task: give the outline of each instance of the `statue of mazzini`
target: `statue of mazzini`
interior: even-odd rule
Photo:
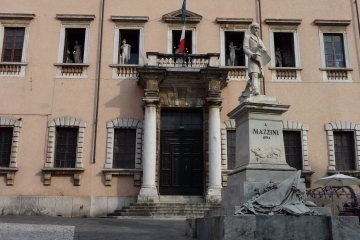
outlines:
[[[263,68],[266,64],[270,62],[270,57],[266,51],[266,49],[262,41],[259,37],[259,25],[260,24],[256,23],[251,24],[250,32],[246,33],[244,38],[243,47],[244,52],[248,57],[248,69],[249,79],[247,83],[246,87],[242,94],[241,99],[247,99],[250,95],[250,87],[252,91],[252,95],[256,96],[260,94],[260,78],[263,78],[264,73],[263,72]]]

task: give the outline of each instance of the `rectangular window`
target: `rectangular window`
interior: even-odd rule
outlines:
[[[275,66],[278,67],[296,67],[295,58],[294,37],[294,36],[293,32],[274,32],[274,36],[275,58]]]
[[[114,140],[113,164],[113,168],[134,169],[135,167],[135,158],[136,134],[136,130],[134,129],[115,129]]]
[[[355,161],[356,163],[355,152],[355,147],[354,142],[355,140],[353,131],[335,131],[333,132],[334,136],[335,158],[336,166],[336,170],[340,171],[345,170],[356,170]]]
[[[23,27],[5,27],[4,36],[3,47],[2,58],[1,58],[3,62],[21,62],[23,49],[24,40],[25,32],[25,28]]]
[[[228,169],[230,170],[235,168],[235,164],[236,158],[235,160],[236,144],[236,131],[234,130],[227,130],[227,161]]]
[[[56,131],[55,152],[55,156],[54,167],[57,168],[75,168],[76,158],[77,142],[78,132],[78,128],[58,128],[57,126]]]
[[[331,34],[327,33],[323,35],[324,39],[325,57],[326,64],[326,67],[345,67],[345,58],[344,51],[343,38],[343,34]]]
[[[286,161],[289,165],[290,166],[295,168],[298,170],[302,170],[302,149],[301,132],[299,131],[283,131],[284,145],[285,149]]]
[[[65,63],[83,63],[84,61],[84,55],[85,35],[86,29],[84,28],[66,28],[65,31],[65,35],[63,61]]]
[[[243,46],[244,32],[236,31],[225,31],[225,60],[226,66],[244,66],[246,65],[245,60],[245,55],[243,51]]]
[[[10,165],[10,161],[11,151],[13,132],[13,128],[11,127],[0,127],[0,167],[9,167]]]
[[[140,34],[140,30],[138,29],[120,29],[119,32],[119,54],[118,58],[119,60],[119,64],[139,64],[139,48]]]
[[[178,50],[180,42],[182,31],[183,30],[172,30],[172,53],[178,53]],[[190,54],[192,54],[192,31],[190,30],[186,30],[185,33],[185,53]]]

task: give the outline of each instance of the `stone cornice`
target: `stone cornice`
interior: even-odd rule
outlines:
[[[162,16],[162,20],[165,22],[170,23],[183,23],[183,20],[181,19],[182,9],[178,9],[178,10],[171,12]],[[186,22],[189,23],[198,23],[201,21],[202,17],[201,15],[195,13],[188,10],[185,11],[186,18]]]
[[[96,15],[80,14],[56,14],[56,19],[64,21],[90,21],[94,20],[95,16]]]
[[[32,20],[35,16],[35,14],[23,13],[0,13],[0,20]]]
[[[351,21],[352,20],[331,20],[319,19],[315,19],[314,22],[315,25],[322,26],[346,26],[350,25]]]
[[[302,19],[265,19],[265,23],[269,25],[300,25],[302,21]]]
[[[149,19],[149,17],[147,16],[111,16],[111,21],[118,22],[129,22],[144,23],[148,21]]]
[[[221,18],[217,17],[216,20],[217,23],[220,24],[240,24],[249,25],[253,22],[253,18]]]

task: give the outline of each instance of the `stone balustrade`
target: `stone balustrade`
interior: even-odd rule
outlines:
[[[20,76],[22,73],[24,69],[27,64],[28,63],[16,62],[0,62],[0,75],[5,76]]]
[[[166,54],[155,52],[147,52],[148,62],[148,66],[165,67],[194,68],[219,67],[219,54],[215,53],[201,54],[184,54],[180,53],[176,54]]]
[[[330,70],[326,70],[327,78],[329,80],[347,80],[348,78],[348,72],[347,70],[339,69],[340,70],[336,69],[328,69]]]
[[[130,65],[116,64],[112,64],[109,66],[113,68],[113,77],[116,78],[137,78],[138,74],[137,66],[138,67],[140,66],[138,65]]]
[[[90,64],[78,63],[55,63],[54,65],[58,68],[57,75],[57,77],[72,78],[82,78],[86,77],[86,70],[89,65]]]
[[[224,67],[224,69],[228,70],[228,79],[231,80],[246,80],[248,79],[247,68],[246,66],[242,66],[230,67],[226,66],[228,67]]]

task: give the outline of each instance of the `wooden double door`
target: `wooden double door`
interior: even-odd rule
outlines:
[[[202,111],[194,110],[180,110],[175,111],[167,110],[162,110],[161,115],[160,148],[160,179],[159,190],[161,195],[203,195],[203,130]]]

